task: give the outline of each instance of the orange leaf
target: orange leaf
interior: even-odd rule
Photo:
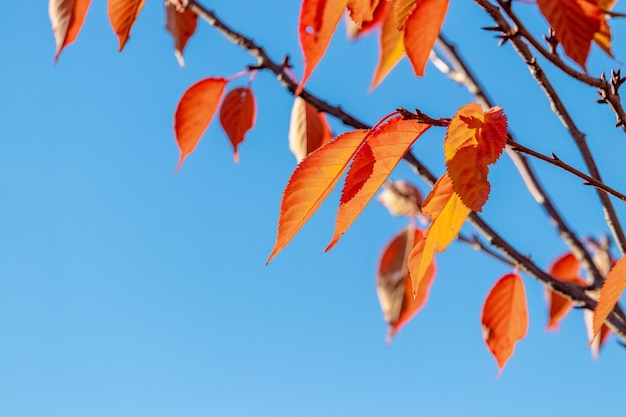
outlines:
[[[585,282],[580,276],[580,264],[573,254],[567,253],[556,260],[551,266],[548,273],[560,281],[569,282],[584,286]],[[567,314],[573,306],[573,302],[547,288],[545,289],[546,298],[549,308],[549,321],[545,330],[558,330],[559,323]]]
[[[366,144],[356,155],[345,180],[340,204],[337,216],[334,235],[326,251],[331,249],[359,215],[415,141],[431,126],[410,120],[403,120],[401,116],[397,116],[386,122],[369,134]]]
[[[306,155],[333,139],[332,134],[324,113],[319,112],[315,107],[298,96],[294,98],[294,103],[292,107],[289,131],[289,147],[299,163]]]
[[[374,12],[377,7],[379,3],[379,0],[349,0],[347,4],[348,9],[351,20],[360,28],[364,22],[367,22],[372,20],[374,16]],[[386,2],[386,0],[382,0],[382,2]]]
[[[562,45],[566,55],[586,70],[586,62],[594,36],[601,28],[602,12],[595,0],[537,0],[540,11],[554,30],[557,38]]]
[[[379,263],[376,285],[379,301],[385,320],[389,324],[388,343],[402,326],[412,319],[427,301],[430,287],[435,275],[435,264],[431,264],[423,284],[414,298],[407,267],[408,255],[412,248],[423,241],[422,231],[410,225],[398,233],[388,244],[384,250]]]
[[[181,12],[179,12],[174,4],[166,2],[166,27],[174,39],[175,55],[180,66],[184,66],[183,52],[188,41],[195,32],[197,25],[197,15],[190,9],[185,9]]]
[[[600,297],[593,316],[593,336],[597,335],[600,330],[602,325],[609,315],[618,301],[626,285],[626,257],[624,257],[614,264],[605,280],[600,291]]]
[[[404,35],[404,42],[407,55],[413,67],[415,74],[423,77],[426,64],[431,51],[440,32],[448,9],[449,0],[416,0],[416,7],[405,22]]]
[[[256,108],[254,96],[252,90],[247,87],[237,87],[232,90],[225,96],[220,109],[220,122],[224,130],[227,134],[234,150],[234,156],[235,162],[238,162],[238,145],[243,142],[246,132],[254,126],[256,113]]]
[[[185,158],[194,151],[200,139],[208,127],[216,111],[228,80],[224,78],[216,78],[210,77],[201,80],[194,84],[185,91],[179,102],[175,113],[174,122],[175,135],[181,154],[176,170],[180,169]]]
[[[387,75],[399,61],[404,56],[405,52],[403,37],[403,32],[397,29],[393,14],[388,11],[384,17],[380,33],[379,46],[379,58],[370,89],[373,90]]]
[[[598,46],[610,56],[613,57],[613,54],[611,50],[611,30],[609,26],[605,15],[602,13],[601,18],[600,29],[596,32],[594,36],[594,40]]]
[[[405,26],[406,21],[414,10],[416,8],[418,0],[395,0],[393,3],[393,17],[395,26],[398,31],[403,31]]]
[[[600,333],[594,336],[592,327],[593,323],[593,311],[588,310],[584,310],[583,314],[584,322],[586,327],[589,344],[591,351],[592,358],[596,360],[598,359],[602,348],[608,339],[611,333],[610,328],[606,324],[602,324],[601,328]]]
[[[57,61],[63,49],[67,46],[74,42],[80,31],[91,2],[91,0],[49,0],[49,16],[52,23],[52,27],[56,43],[55,62]]]
[[[419,251],[415,250],[410,254],[409,265],[413,288],[419,288],[427,270],[434,257],[434,252],[443,252],[451,242],[458,234],[464,222],[471,210],[465,206],[456,193],[451,190],[449,177],[446,172],[437,182],[423,205],[422,209],[425,214],[432,216],[433,221],[424,234],[425,238],[424,247]]]
[[[305,61],[304,73],[301,81],[294,95],[299,95],[311,74],[325,53],[327,48],[349,0],[303,0],[299,20],[299,38]]]
[[[487,296],[482,312],[481,321],[483,332],[483,336],[490,351],[494,356],[501,372],[514,351],[515,344],[526,336],[528,325],[528,316],[526,296],[523,281],[518,274],[507,274],[498,280]]]
[[[368,130],[355,130],[338,136],[303,159],[291,175],[284,192],[281,203],[276,241],[267,263],[287,245],[295,235],[312,216],[332,190],[345,170],[349,162],[362,144],[368,134]]]
[[[506,144],[507,130],[506,118],[500,107],[493,107],[484,113],[479,105],[475,103],[469,103],[461,108],[450,122],[444,143],[444,151],[449,174],[453,183],[454,189],[468,207],[475,211],[480,211],[488,198],[490,187],[487,177],[488,173],[488,165],[495,163],[501,154]]]
[[[131,29],[141,10],[146,0],[108,0],[108,15],[114,31],[118,37],[119,41],[119,49],[121,52],[130,36]]]
[[[356,25],[350,18],[347,26],[348,34],[349,38],[353,40],[362,36],[366,35],[380,25],[381,25],[386,16],[389,9],[388,4],[389,6],[390,2],[386,0],[382,0],[378,2],[376,7],[373,13],[372,19],[368,21],[364,21],[361,26]]]

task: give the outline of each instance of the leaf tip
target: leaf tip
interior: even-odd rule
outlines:
[[[239,154],[237,149],[235,149],[234,154],[234,161],[235,163],[239,163]]]
[[[177,49],[176,49],[174,53],[178,63],[180,67],[185,67],[185,62],[181,51]]]

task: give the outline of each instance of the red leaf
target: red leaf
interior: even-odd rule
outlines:
[[[413,67],[415,74],[423,77],[426,64],[430,53],[441,30],[446,14],[448,8],[449,0],[417,0],[415,8],[405,22],[404,35],[404,44],[406,49],[406,53]]]
[[[220,109],[220,122],[224,130],[228,136],[234,150],[234,156],[235,162],[238,162],[238,145],[243,142],[246,132],[254,126],[256,113],[256,108],[254,96],[252,90],[247,87],[237,87],[232,90],[225,96]]]
[[[602,12],[595,0],[536,0],[542,14],[553,28],[557,38],[562,45],[566,55],[581,66],[584,69],[586,69],[586,62],[595,34],[601,30]]]
[[[567,253],[556,260],[551,266],[548,273],[560,281],[569,282],[584,286],[585,282],[580,276],[580,264],[573,254]],[[549,321],[545,330],[558,330],[559,323],[567,314],[573,306],[573,302],[554,292],[546,287],[546,298],[549,308]]]
[[[388,343],[400,329],[404,325],[413,318],[418,311],[424,306],[428,298],[430,287],[434,279],[435,271],[435,263],[431,264],[426,277],[414,298],[408,272],[407,263],[409,254],[413,248],[421,243],[423,239],[421,230],[409,226],[398,233],[388,244],[384,250],[380,260],[376,282],[378,296],[383,315],[389,326]]]
[[[130,36],[131,29],[141,10],[146,0],[108,0],[108,15],[114,31],[118,37],[119,41],[119,49],[121,52]]]
[[[174,122],[175,135],[181,154],[176,170],[180,169],[185,158],[194,151],[200,139],[208,127],[216,111],[228,80],[224,78],[216,78],[210,77],[201,80],[194,84],[185,91],[179,102],[175,113]]]
[[[326,251],[331,249],[359,215],[367,204],[379,189],[410,147],[425,131],[429,129],[430,125],[417,123],[411,120],[402,120],[402,116],[397,116],[382,124],[378,129],[372,130],[364,147],[358,152],[350,168],[343,188],[341,200],[337,216],[334,235]]]
[[[175,55],[180,66],[184,66],[183,52],[188,41],[195,32],[197,25],[197,15],[190,9],[185,9],[182,11],[178,11],[177,7],[170,3],[166,2],[166,27],[174,39]]]
[[[52,27],[56,43],[55,62],[57,61],[63,49],[67,46],[74,42],[80,31],[91,2],[91,0],[49,0],[49,16],[52,23]]]
[[[487,296],[482,312],[481,319],[483,330],[483,336],[490,351],[494,356],[501,372],[514,351],[515,344],[526,336],[528,325],[528,316],[526,296],[523,281],[518,274],[507,274],[498,280]]]
[[[303,0],[300,14],[299,25],[299,38],[305,61],[304,73],[301,81],[294,95],[299,95],[311,74],[325,53],[348,2],[348,0]]]
[[[330,193],[345,170],[349,162],[363,143],[368,132],[367,130],[355,130],[338,136],[303,159],[291,175],[282,197],[278,225],[278,230],[275,245],[267,261],[268,264],[291,240],[316,211],[324,200]]]
[[[397,29],[393,13],[387,12],[384,17],[380,33],[379,44],[379,58],[370,89],[371,90],[377,87],[379,83],[383,80],[405,54],[403,36],[403,32]]]
[[[626,286],[626,257],[622,257],[612,268],[605,280],[600,291],[600,297],[593,316],[593,336],[597,335],[600,331],[601,327],[613,309],[615,305],[619,300],[623,291]]]
[[[315,107],[300,97],[295,97],[291,113],[289,132],[289,147],[299,163],[306,155],[307,155],[331,140],[332,134],[324,113],[319,112]]]

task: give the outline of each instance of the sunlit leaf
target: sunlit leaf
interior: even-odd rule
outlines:
[[[415,9],[420,0],[396,0],[391,3],[393,4],[392,11],[394,24],[397,30],[404,31],[405,24],[407,20],[411,14]]]
[[[379,42],[379,58],[370,89],[373,90],[387,75],[405,54],[403,36],[403,32],[398,30],[392,13],[386,13],[381,28]]]
[[[324,113],[319,112],[315,107],[300,97],[295,97],[291,113],[289,132],[289,147],[299,163],[304,157],[332,139],[332,134]]]
[[[114,31],[118,37],[119,43],[119,50],[122,51],[128,39],[129,39],[131,30],[146,0],[108,0],[108,15]]]
[[[605,280],[600,291],[600,297],[593,316],[593,335],[597,335],[600,331],[601,327],[613,309],[615,305],[619,300],[623,291],[626,286],[626,257],[622,257],[612,268]]]
[[[216,78],[210,77],[201,80],[194,84],[185,91],[179,102],[175,113],[174,122],[175,135],[180,151],[180,158],[176,170],[180,169],[184,160],[189,154],[193,152],[200,139],[208,127],[216,112],[228,80],[224,78]]]
[[[586,70],[586,62],[595,34],[601,30],[602,12],[595,0],[536,0],[542,14],[553,28],[557,38],[562,45],[566,55]]]
[[[184,66],[183,52],[188,41],[195,32],[197,25],[197,15],[190,9],[185,9],[182,11],[178,11],[176,6],[170,3],[166,2],[166,27],[174,39],[175,55],[180,66]]]
[[[421,214],[422,195],[418,188],[413,184],[406,181],[399,180],[397,181],[386,181],[383,185],[383,191],[378,195],[377,200],[387,208],[392,215],[399,216],[410,216],[415,217]]]
[[[424,72],[430,53],[441,30],[448,8],[449,0],[417,0],[415,8],[406,20],[404,24],[404,43],[407,55],[417,76],[423,76]]]
[[[67,46],[74,42],[80,31],[91,2],[91,0],[49,0],[49,14],[56,43],[55,62],[57,61],[63,49]]]
[[[276,241],[267,263],[283,249],[316,211],[324,200],[330,193],[347,167],[349,162],[362,144],[369,130],[355,130],[338,136],[303,159],[292,174],[284,191],[281,203]]]
[[[523,281],[518,274],[507,274],[498,280],[487,296],[482,312],[481,319],[484,338],[488,348],[495,358],[501,372],[514,351],[516,342],[525,337],[528,329],[528,316],[526,296]]]
[[[585,282],[581,277],[581,268],[580,264],[573,254],[568,253],[556,259],[549,269],[549,274],[561,281],[574,283],[578,285],[584,286]],[[546,330],[558,331],[560,321],[566,316],[573,306],[573,302],[546,287],[545,294],[548,305],[549,319]]]
[[[252,90],[247,87],[237,87],[229,92],[224,98],[220,110],[220,122],[230,141],[234,150],[234,156],[235,162],[238,162],[238,145],[243,142],[246,132],[254,126],[256,114],[256,106],[254,96]]]
[[[430,287],[434,279],[435,273],[435,263],[431,264],[421,287],[414,298],[413,292],[408,274],[408,256],[412,248],[423,243],[422,231],[414,227],[409,226],[398,233],[387,245],[382,254],[379,264],[376,282],[377,292],[382,312],[385,319],[389,326],[388,343],[400,329],[404,325],[414,317],[427,301]]]
[[[359,26],[350,19],[347,22],[347,30],[349,38],[353,40],[368,34],[381,25],[385,18],[390,7],[391,2],[386,0],[382,0],[378,2],[373,14],[372,20],[365,21]]]
[[[299,95],[308,79],[326,51],[326,50],[335,31],[349,0],[303,0],[300,13],[299,24],[299,38],[305,61],[304,74],[295,94]]]
[[[368,137],[366,145],[356,155],[347,175],[336,220],[334,235],[326,250],[331,249],[359,215],[367,204],[380,188],[393,170],[418,137],[431,127],[430,125],[418,123],[412,120],[403,120],[400,115],[391,119],[372,131]]]
[[[591,351],[592,358],[596,360],[599,359],[600,353],[603,347],[612,333],[610,329],[606,324],[602,324],[600,332],[594,336],[592,327],[593,323],[593,311],[588,310],[584,310],[583,315],[590,347]]]
[[[349,0],[347,4],[348,9],[351,20],[360,28],[364,22],[367,22],[372,20],[374,16],[374,12],[378,5],[381,0]],[[382,2],[386,2],[386,0],[382,0]]]

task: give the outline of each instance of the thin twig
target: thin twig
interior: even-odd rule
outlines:
[[[474,234],[471,238],[466,236],[460,232],[456,239],[468,245],[476,250],[480,251],[509,266],[514,267],[519,265],[508,258],[495,251],[480,241],[478,237]]]
[[[568,283],[559,281],[545,272],[527,257],[518,252],[498,235],[477,213],[471,213],[468,220],[476,227],[492,246],[498,249],[521,268],[556,292],[577,303],[582,307],[592,309],[597,305],[596,301],[589,297],[583,290]],[[188,7],[234,43],[247,50],[259,60],[259,68],[266,68],[274,73],[280,82],[294,94],[297,85],[287,76],[283,67],[270,59],[263,49],[247,37],[229,27],[216,17],[215,13],[200,4],[195,0],[189,0]],[[301,96],[320,110],[324,111],[336,117],[347,125],[357,128],[369,128],[369,126],[343,111],[340,107],[332,106],[305,90]],[[432,186],[438,178],[409,151],[404,158],[415,171],[428,183]],[[613,331],[626,341],[626,323],[622,322],[614,310],[607,318],[607,322]]]
[[[524,40],[519,36],[510,36],[509,40],[527,65],[532,75],[550,102],[553,111],[558,117],[563,125],[567,129],[580,151],[591,177],[600,182],[603,182],[598,169],[587,143],[585,136],[578,128],[560,97],[540,66]],[[626,251],[626,237],[609,196],[600,190],[596,188],[597,193],[601,202],[607,224],[612,233],[622,256]],[[494,19],[500,30],[507,34],[512,34],[516,33],[503,15],[498,6],[492,4],[487,0],[473,0]]]

